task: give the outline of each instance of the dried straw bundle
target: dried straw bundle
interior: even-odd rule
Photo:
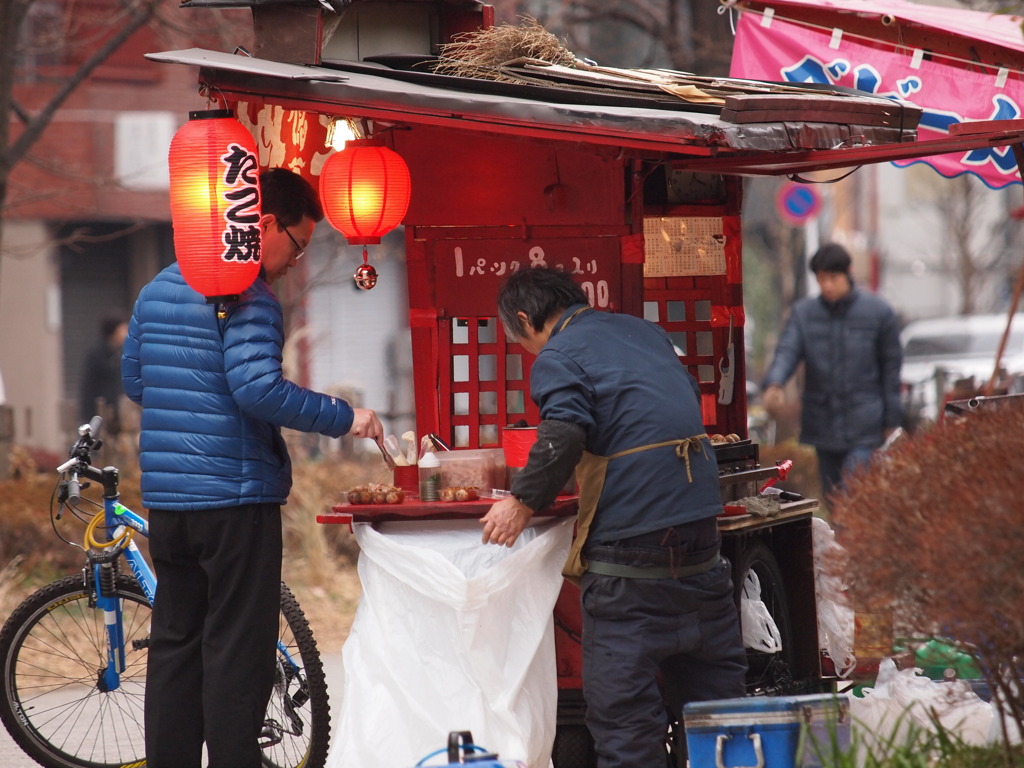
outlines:
[[[505,24],[457,36],[453,41],[441,46],[439,63],[433,68],[436,73],[467,77],[473,77],[513,82],[518,79],[502,68],[514,62],[521,63],[524,59],[572,67],[577,59],[556,36],[545,30],[537,20],[529,16],[522,16],[518,25]]]

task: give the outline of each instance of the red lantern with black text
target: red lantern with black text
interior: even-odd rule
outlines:
[[[170,200],[176,257],[185,281],[211,304],[234,300],[254,282],[259,272],[261,257],[260,221],[261,212],[257,154],[254,138],[228,110],[190,111],[189,120],[174,136],[169,150]]]
[[[397,153],[370,140],[352,140],[344,148],[327,159],[320,173],[320,198],[329,222],[346,237],[349,243],[354,245],[378,244],[382,236],[400,224],[407,211],[411,192],[410,176],[406,163]]]

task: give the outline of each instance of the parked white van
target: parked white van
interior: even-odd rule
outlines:
[[[901,335],[904,358],[901,377],[904,395],[904,406],[911,423],[917,418],[935,422],[947,397],[959,382],[961,391],[978,392],[986,385],[993,373],[997,351],[1009,318],[1008,314],[992,314],[949,317],[915,321],[907,325]],[[1013,318],[1010,335],[1000,361],[1001,375],[998,382],[1010,392],[1019,392],[1024,385],[1024,313],[1017,313]]]

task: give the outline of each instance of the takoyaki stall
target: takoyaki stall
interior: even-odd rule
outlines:
[[[259,161],[298,169],[315,183],[331,155],[326,134],[347,127],[364,145],[388,148],[408,167],[409,204],[399,222],[404,226],[417,433],[465,458],[502,451],[504,429],[517,423],[536,426],[539,416],[529,396],[530,355],[506,338],[496,319],[495,297],[504,275],[539,264],[559,266],[577,279],[596,309],[642,316],[665,328],[700,387],[704,423],[715,444],[726,511],[720,522],[739,597],[753,579],[780,635],[781,648],[750,651],[750,692],[787,693],[821,690],[839,665],[823,654],[818,635],[811,539],[815,500],[783,497],[771,513],[753,514],[741,503],[784,477],[787,466],[762,466],[757,445],[747,438],[741,224],[743,175],[791,175],[985,147],[1011,146],[1019,154],[1024,121],[963,125],[942,140],[917,141],[918,108],[909,103],[833,88],[698,77],[675,71],[615,69],[576,59],[546,60],[535,54],[486,62],[486,37],[454,50],[472,61],[453,60],[449,45],[461,34],[496,28],[490,5],[432,0],[326,2],[300,1],[191,0],[182,6],[246,6],[257,31],[254,51],[179,50],[148,55],[150,59],[198,67],[200,92],[235,114],[263,142]],[[554,608],[554,663],[559,683],[555,768],[590,765],[581,694],[578,590],[561,582]],[[485,486],[475,502],[427,501],[398,476],[406,492],[398,504],[340,504],[319,518],[324,523],[452,525],[482,516],[492,501]],[[546,515],[571,521],[576,499],[569,490]]]

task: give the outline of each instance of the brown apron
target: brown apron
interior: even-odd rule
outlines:
[[[674,445],[677,455],[685,462],[688,481],[692,483],[692,475],[690,463],[690,452],[700,452],[706,456],[705,447],[701,440],[708,440],[706,433],[690,437],[636,447],[618,452],[609,456],[599,456],[588,452],[584,453],[576,468],[576,476],[580,490],[576,534],[570,549],[567,561],[562,572],[564,577],[578,586],[582,575],[587,571],[587,563],[582,553],[597,506],[603,491],[608,462],[619,457],[652,449]]]

